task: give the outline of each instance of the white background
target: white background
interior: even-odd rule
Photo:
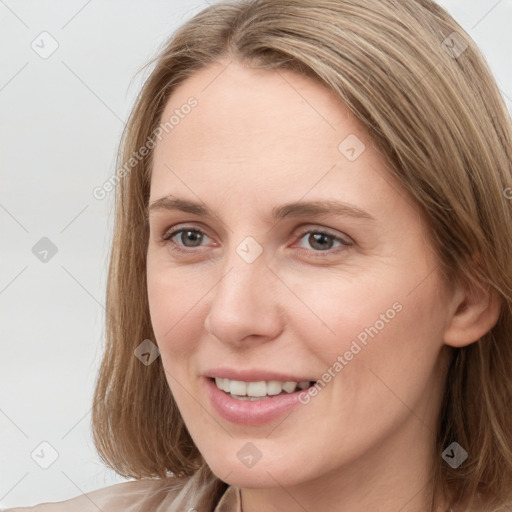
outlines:
[[[102,351],[105,287],[112,220],[113,193],[102,201],[93,198],[92,191],[114,173],[117,144],[132,104],[146,74],[134,76],[179,25],[208,4],[200,0],[134,1],[118,0],[28,1],[0,0],[0,101],[1,109],[0,266],[1,356],[0,379],[0,506],[28,505],[65,499],[124,480],[103,466],[96,453],[90,435],[90,425],[93,385]],[[512,66],[509,59],[512,46],[512,0],[442,0],[442,4],[476,41],[490,64],[508,107],[512,112]],[[30,456],[43,440],[51,444],[59,455],[48,469],[41,469]],[[30,45],[45,30],[58,42],[58,48],[48,59],[42,59]],[[59,251],[45,264],[35,257],[31,248],[44,236],[53,242]]]

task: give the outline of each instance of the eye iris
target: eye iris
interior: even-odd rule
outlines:
[[[201,233],[194,231],[187,230],[182,232],[180,237],[183,244],[184,245],[188,247],[194,247],[200,245],[203,237]],[[187,243],[187,239],[191,242],[192,243]]]
[[[322,233],[311,233],[308,238],[308,241],[313,248],[321,250],[327,250],[332,248],[333,242],[332,237],[326,234]]]

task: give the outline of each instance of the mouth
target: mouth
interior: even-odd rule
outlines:
[[[203,380],[205,393],[214,412],[229,422],[254,427],[278,420],[305,403],[301,398],[318,381],[297,377],[293,380],[294,376],[266,370],[247,370],[225,369],[218,368],[208,372]]]
[[[216,377],[209,379],[214,382],[217,388],[236,400],[245,401],[256,401],[267,400],[280,395],[289,395],[306,389],[312,386],[316,382],[304,380],[299,382],[289,381],[279,381],[275,380],[251,382],[238,380],[233,380],[225,378]]]

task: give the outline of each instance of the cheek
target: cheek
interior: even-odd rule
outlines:
[[[321,357],[326,362],[331,361],[351,348],[354,342],[362,348],[369,346],[371,340],[384,337],[384,335],[403,313],[404,307],[404,295],[399,282],[376,278],[375,273],[360,271],[361,276],[345,274],[327,273],[319,274],[313,278],[301,276],[288,280],[297,296],[302,299],[301,311],[296,310],[289,318],[290,324],[296,331],[297,339],[304,338],[301,333],[307,333],[305,340]],[[353,352],[358,350],[356,345]]]
[[[147,281],[149,306],[151,321],[157,344],[168,384],[181,412],[185,416],[189,415],[191,389],[189,380],[190,374],[189,366],[194,352],[197,348],[197,342],[200,338],[203,323],[195,317],[200,311],[200,303],[201,291],[195,288],[191,289],[189,279],[189,285],[173,271],[157,271],[152,267],[148,272]]]
[[[207,283],[197,278],[193,278],[185,272],[180,272],[175,269],[162,269],[148,260],[147,286],[149,307],[152,327],[165,364],[167,354],[184,355],[193,350],[194,340],[199,340],[199,334],[204,327],[204,322],[200,318],[202,311],[201,304],[207,290]]]
[[[418,389],[428,378],[433,369],[442,346],[443,315],[442,302],[438,294],[434,275],[411,293],[411,278],[405,275],[394,274],[394,279],[361,279],[357,282],[339,279],[316,283],[315,287],[294,288],[310,301],[312,311],[307,311],[290,322],[295,326],[295,335],[307,345],[309,349],[324,368],[324,380],[334,380],[333,375],[350,373],[350,379],[340,379],[344,388],[347,384],[358,394],[359,390],[382,386],[375,374],[389,375],[389,383],[400,389],[404,387],[406,382],[418,384]]]

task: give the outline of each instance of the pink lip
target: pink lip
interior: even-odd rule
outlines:
[[[309,381],[315,381],[318,379],[310,377],[298,376],[276,372],[271,372],[264,370],[241,370],[225,368],[219,368],[215,369],[212,369],[204,373],[204,376],[211,378],[219,377],[220,378],[226,378],[232,380],[238,380],[248,382],[254,382],[275,380],[283,382],[290,381],[294,382]]]
[[[215,381],[210,378],[205,378],[206,392],[215,411],[223,418],[228,421],[242,425],[253,426],[261,425],[283,416],[294,408],[300,404],[299,399],[299,394],[304,391],[300,390],[289,394],[277,395],[257,401],[243,401],[235,399],[225,392],[217,388]],[[287,380],[291,381],[291,378],[267,378],[250,379],[246,377],[233,380],[242,380],[255,382],[259,380],[278,380],[283,381]],[[217,375],[222,378],[231,378],[229,377],[224,377]]]

